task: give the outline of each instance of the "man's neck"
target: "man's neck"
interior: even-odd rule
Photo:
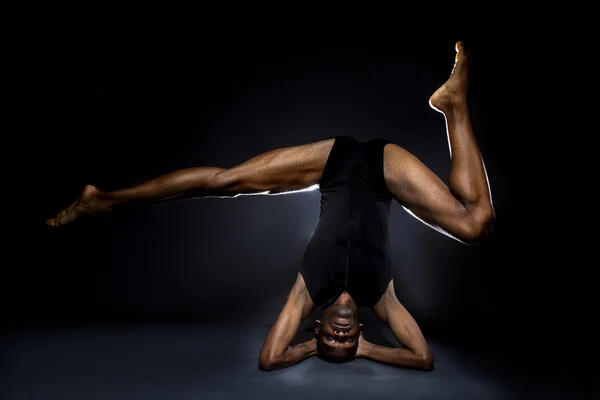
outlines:
[[[346,306],[356,310],[357,308],[356,304],[348,292],[345,290],[332,305],[335,306]]]

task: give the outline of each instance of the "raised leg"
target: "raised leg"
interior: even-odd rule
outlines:
[[[470,121],[467,105],[467,90],[469,75],[468,58],[462,44],[457,42],[455,64],[450,78],[430,97],[430,106],[445,116],[451,160],[449,188],[429,169],[413,155],[399,146],[392,144],[387,145],[384,151],[384,173],[387,186],[395,197],[411,214],[430,226],[460,241],[467,243],[474,243],[491,231],[494,214],[487,176],[482,157]]]
[[[79,198],[55,217],[47,220],[49,226],[61,226],[72,222],[81,217],[111,210],[121,206],[145,202],[153,202],[208,197],[234,197],[239,195],[260,194],[277,194],[302,190],[319,183],[326,161],[335,139],[329,139],[309,144],[273,150],[255,157],[233,168],[199,167],[178,170],[132,187],[110,192],[104,192],[94,186],[88,185],[84,188]]]

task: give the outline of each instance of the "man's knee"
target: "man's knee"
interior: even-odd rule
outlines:
[[[235,187],[241,183],[239,176],[234,169],[221,169],[217,171],[216,170],[210,181],[210,185],[212,190],[220,194],[226,195],[227,194],[235,194]]]
[[[234,196],[242,194],[255,194],[273,191],[278,187],[268,180],[260,176],[262,171],[250,171],[246,168],[233,167],[235,168],[225,169],[217,172],[212,179],[213,191],[224,196]]]
[[[492,206],[482,205],[463,219],[460,226],[461,230],[460,235],[460,239],[469,244],[478,244],[487,238],[493,229],[494,217]]]

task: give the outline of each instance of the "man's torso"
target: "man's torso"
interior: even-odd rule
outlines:
[[[392,197],[387,188],[383,174],[383,149],[390,141],[379,139],[361,143],[350,137],[337,137],[332,148],[320,182],[321,202],[321,211],[317,225],[303,257],[299,271],[305,280],[307,288],[315,305],[327,307],[333,303],[344,290],[348,291],[358,306],[372,307],[379,301],[392,278],[391,274],[390,245],[388,229],[388,221]]]

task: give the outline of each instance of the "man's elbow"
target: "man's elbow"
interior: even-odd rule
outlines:
[[[276,360],[272,357],[265,356],[261,355],[260,357],[259,355],[259,368],[263,371],[272,371],[278,369],[278,364]]]
[[[258,366],[260,370],[267,372],[272,371],[276,369],[272,363],[266,362],[260,362],[259,360],[259,364]]]
[[[419,368],[427,372],[432,371],[434,368],[434,359],[433,354],[429,351],[419,356],[418,360]]]

